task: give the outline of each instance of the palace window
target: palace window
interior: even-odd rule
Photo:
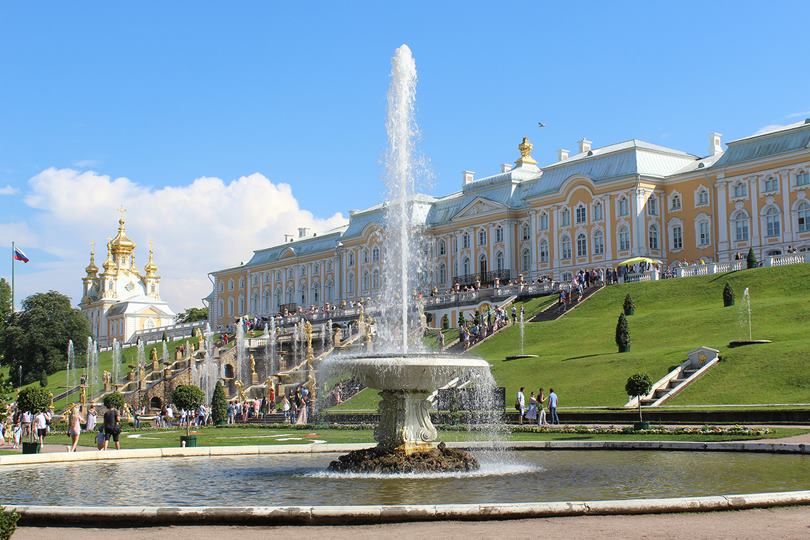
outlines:
[[[466,249],[470,247],[470,238],[469,234],[465,232],[462,237],[462,246],[465,250]]]
[[[311,296],[313,303],[317,304],[320,303],[320,288],[318,283],[313,283],[312,287]]]
[[[593,221],[596,222],[602,221],[603,217],[603,207],[601,202],[596,202],[593,207]]]
[[[372,251],[372,261],[375,262],[379,262],[380,258],[380,250],[378,247],[374,247]]]
[[[331,260],[329,261],[327,261],[326,270],[329,274],[330,273],[333,271],[333,264]]]
[[[367,264],[369,261],[368,251],[365,247],[361,252],[362,256],[362,260],[363,264]]]
[[[679,250],[683,248],[683,237],[682,228],[679,224],[672,227],[671,242],[671,249],[675,250]]]
[[[670,206],[671,210],[680,210],[682,206],[681,203],[681,198],[679,194],[674,194],[671,199],[671,201]]]
[[[561,223],[562,226],[570,226],[570,211],[568,208],[564,208],[562,212]]]
[[[732,218],[735,234],[735,241],[740,242],[749,240],[749,222],[748,215],[743,211],[738,211]]]
[[[244,306],[244,298],[240,296],[238,299],[238,315],[242,315],[245,311]]]
[[[487,238],[487,234],[485,228],[484,230],[483,228],[479,230],[478,237],[478,244],[481,245],[486,245]]]
[[[778,191],[778,180],[774,177],[769,177],[765,180],[764,187],[764,192],[769,193]]]
[[[658,227],[654,224],[650,224],[648,231],[648,244],[650,250],[659,250],[659,234]]]
[[[709,198],[708,191],[704,188],[700,188],[697,193],[697,206],[705,206],[709,204]]]
[[[333,299],[333,283],[332,281],[328,281],[326,285],[324,293],[325,293],[325,301],[330,303]]]
[[[348,275],[347,292],[349,293],[353,293],[354,291],[354,273],[350,272]]]
[[[575,209],[575,221],[577,224],[586,223],[586,209],[584,205],[578,205]]]
[[[224,290],[224,284],[221,280],[218,284],[218,290],[221,292],[225,291]]]
[[[218,303],[218,317],[223,317],[224,313],[224,302],[221,298]]]
[[[497,226],[499,227],[496,227],[496,243],[503,242],[503,229],[501,226]]]
[[[465,258],[463,264],[463,272],[465,276],[470,275],[470,260],[469,258]]]
[[[361,283],[362,289],[360,290],[364,291],[368,291],[370,283],[370,278],[369,273],[370,272],[366,271],[363,274]]]
[[[228,289],[232,291],[233,289],[234,291],[234,283],[233,279],[230,279],[228,285]]]
[[[440,240],[439,245],[439,255],[441,256],[446,254],[446,244],[444,240]]]
[[[234,310],[234,302],[233,298],[231,298],[229,299],[228,308],[228,314],[229,316],[233,316],[235,315]]]
[[[733,190],[733,197],[738,198],[747,196],[747,186],[744,182],[739,182],[734,185]]]
[[[379,270],[375,269],[372,274],[372,288],[376,290],[380,288],[380,274]]]
[[[522,228],[522,240],[526,241],[530,239],[530,229],[528,224],[524,224]]]
[[[619,216],[626,216],[629,214],[628,201],[626,197],[621,197],[618,202],[618,208]]]
[[[562,243],[561,241],[562,247],[561,251],[562,253],[562,259],[571,259],[571,239],[566,233],[562,238]]]
[[[628,227],[623,225],[619,228],[618,233],[618,239],[619,251],[630,251],[630,237]]]
[[[446,268],[445,264],[441,264],[439,267],[439,283],[443,284],[446,283]]]
[[[600,256],[604,254],[604,233],[600,230],[594,231],[593,242],[593,251],[594,255]]]
[[[549,259],[549,250],[548,241],[544,239],[540,243],[540,263],[548,263]]]
[[[658,215],[657,202],[657,198],[654,194],[647,200],[647,210],[649,215]]]
[[[797,211],[798,219],[798,228],[799,232],[810,232],[810,203],[803,201],[798,205]]]
[[[810,175],[805,171],[800,171],[796,176],[796,186],[805,186],[810,185]]]
[[[781,232],[781,223],[780,214],[777,208],[772,206],[767,210],[766,215],[766,221],[767,237],[776,237],[780,236]]]
[[[504,259],[503,252],[499,251],[496,256],[496,268],[499,272],[504,270]]]
[[[698,236],[698,247],[704,247],[710,245],[711,241],[710,224],[709,219],[703,218],[697,222]]]
[[[544,212],[540,214],[540,222],[539,226],[540,230],[548,230],[548,214]]]
[[[530,253],[529,249],[524,249],[522,253],[522,271],[527,274],[530,270]]]
[[[587,257],[587,242],[585,234],[581,233],[577,235],[576,241],[576,245],[577,257]]]
[[[353,252],[349,252],[348,255],[348,265],[349,267],[353,267],[354,265],[354,254]]]

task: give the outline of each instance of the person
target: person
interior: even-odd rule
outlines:
[[[515,324],[517,319],[517,310],[515,306],[513,304],[511,312],[512,320],[512,324]]]
[[[24,411],[21,416],[21,420],[22,436],[25,437],[29,437],[31,433],[31,429],[32,421],[33,417],[31,411]]]
[[[561,424],[557,413],[558,399],[557,395],[552,387],[550,391],[548,399],[549,403],[549,412],[551,419],[551,424]]]
[[[533,391],[530,394],[528,412],[527,410],[526,417],[527,419],[533,421],[537,418],[537,400]]]
[[[96,444],[99,451],[104,450],[105,440],[105,435],[104,428],[103,424],[97,426]]]
[[[296,421],[296,425],[306,425],[308,422],[308,409],[307,404],[308,398],[308,394],[306,395],[301,395],[299,409],[298,415]]]
[[[543,388],[540,388],[538,392],[537,402],[538,410],[538,425],[547,425],[545,408],[544,403],[546,399]]]
[[[233,402],[228,403],[227,414],[227,424],[230,425],[234,424],[235,411]]]
[[[21,423],[19,420],[14,424],[13,437],[14,437],[13,442],[13,448],[16,449],[20,447],[22,438],[22,434],[23,432]]]
[[[445,339],[443,331],[439,331],[438,340],[439,351],[443,351],[445,346]]]
[[[34,417],[33,421],[36,432],[40,445],[43,445],[45,437],[47,434],[47,421],[46,416],[44,411],[39,411]]]
[[[103,416],[103,421],[104,439],[103,450],[108,450],[109,440],[112,438],[114,442],[116,450],[120,450],[120,415],[118,410],[114,406],[105,412]]]
[[[94,405],[91,405],[88,411],[86,421],[86,425],[85,427],[86,431],[93,431],[97,423],[97,413]]]
[[[525,400],[524,387],[520,387],[520,389],[517,393],[516,398],[516,408],[519,413],[519,423],[521,424],[523,423],[523,419],[525,412]]]
[[[70,452],[76,452],[77,447],[81,430],[81,425],[82,419],[78,407],[74,406],[71,410],[68,423],[68,434],[71,440],[72,446],[71,444]]]
[[[141,426],[141,414],[142,408],[140,407],[135,407],[133,414],[134,426],[138,430]],[[89,427],[88,430],[90,429]]]

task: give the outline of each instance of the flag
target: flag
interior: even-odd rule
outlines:
[[[19,261],[23,261],[21,262],[28,263],[29,259],[20,248],[16,247],[14,249],[13,259]]]

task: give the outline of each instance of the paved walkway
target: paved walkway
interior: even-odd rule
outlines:
[[[501,538],[520,539],[555,538],[598,539],[609,538],[666,540],[686,537],[691,540],[710,539],[805,539],[810,537],[810,508],[802,507],[689,514],[611,516],[591,516],[505,521],[471,522],[421,522],[365,526],[325,527],[292,526],[288,527],[163,527],[132,529],[19,528],[13,540],[63,540],[67,538],[80,538],[84,540],[105,540],[112,538],[119,540],[188,540],[220,540],[224,538],[237,538],[244,540],[275,538],[313,538],[357,540],[359,538],[470,539]]]

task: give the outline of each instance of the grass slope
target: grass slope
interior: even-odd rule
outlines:
[[[525,352],[538,354],[541,358],[506,362],[503,357],[519,351],[519,329],[510,328],[475,349],[475,354],[489,360],[498,383],[506,386],[508,402],[520,386],[536,391],[538,387],[554,387],[560,397],[560,406],[618,406],[626,402],[624,384],[628,376],[637,371],[647,371],[655,381],[686,358],[687,351],[703,344],[720,350],[723,361],[669,403],[673,405],[715,404],[810,403],[810,370],[806,366],[810,343],[806,336],[810,312],[810,265],[795,265],[790,267],[754,269],[719,275],[612,286],[601,291],[571,313],[556,321],[526,324]],[[628,318],[632,342],[631,352],[617,354],[614,339],[615,324],[626,293],[631,294],[637,306],[635,315]],[[774,339],[773,344],[728,349],[727,344],[732,340],[747,337],[747,328],[740,324],[743,289],[750,288],[754,338]],[[727,281],[734,289],[738,305],[728,308],[722,306],[722,288]]]

